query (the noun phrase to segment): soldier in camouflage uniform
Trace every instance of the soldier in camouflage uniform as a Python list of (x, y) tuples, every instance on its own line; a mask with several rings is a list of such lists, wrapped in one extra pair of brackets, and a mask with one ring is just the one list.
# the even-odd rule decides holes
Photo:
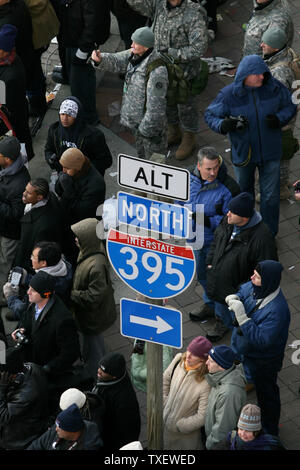
[[(295, 79), (295, 75), (291, 65), (293, 58), (292, 52), (287, 45), (287, 38), (285, 32), (278, 28), (270, 28), (263, 34), (262, 39), (261, 47), (263, 54), (263, 58), (272, 73), (272, 76), (282, 83), (292, 92), (292, 86)], [(293, 137), (293, 133), (296, 117), (294, 117), (287, 126), (285, 126), (282, 130), (283, 151), (280, 164), (280, 199), (283, 200), (291, 196), (289, 178), (289, 172), (290, 160), (299, 147), (297, 140)]]
[(262, 51), (260, 47), (262, 34), (270, 28), (280, 28), (286, 33), (288, 46), (292, 44), (294, 31), (292, 18), (286, 0), (253, 0), (254, 4), (254, 7), (252, 15), (247, 25), (244, 39), (243, 56), (255, 54), (262, 55)]
[(131, 49), (116, 53), (100, 53), (100, 51), (93, 51), (92, 58), (97, 69), (113, 72), (124, 73), (125, 77), (120, 122), (134, 132), (137, 152), (140, 158), (150, 159), (153, 153), (167, 154), (167, 143), (166, 94), (168, 87), (168, 72), (166, 66), (158, 66), (151, 71), (147, 80), (146, 76), (147, 66), (160, 56), (154, 48), (154, 36), (150, 28), (144, 27), (136, 30), (132, 36), (132, 45)]
[[(198, 75), (201, 63), (200, 58), (206, 53), (208, 42), (208, 35), (206, 23), (206, 11), (196, 3), (194, 3), (189, 0), (127, 0), (128, 4), (140, 13), (153, 19), (152, 28), (154, 32), (156, 49), (161, 52), (166, 52), (175, 58), (179, 60), (180, 64), (184, 70), (186, 79), (191, 80)], [(199, 115), (196, 103), (196, 97), (192, 96), (185, 104), (181, 104), (173, 107), (167, 106), (167, 114), (169, 126), (168, 133), (168, 144), (181, 143), (175, 155), (176, 159), (181, 160), (188, 158), (196, 146), (196, 134), (199, 130)]]

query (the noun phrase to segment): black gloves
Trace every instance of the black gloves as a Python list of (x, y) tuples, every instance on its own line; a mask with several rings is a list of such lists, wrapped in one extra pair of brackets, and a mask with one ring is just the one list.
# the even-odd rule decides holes
[(57, 156), (54, 152), (50, 157), (47, 158), (47, 161), (51, 169), (56, 170), (60, 167), (59, 161)]
[(61, 172), (59, 175), (58, 180), (64, 192), (70, 195), (71, 195), (74, 189), (73, 182), (73, 180), (71, 176), (65, 173)]
[(280, 122), (277, 116), (272, 114), (268, 114), (265, 119), (268, 128), (269, 127), (271, 129), (279, 129), (280, 127)]
[(222, 134), (226, 134), (231, 131), (235, 130), (237, 125), (237, 120), (229, 117), (227, 117), (222, 121), (221, 126), (221, 128), (220, 129)]
[(245, 129), (248, 125), (248, 121), (246, 117), (240, 115), (238, 116), (231, 116), (227, 117), (222, 121), (220, 129), (222, 134), (226, 134), (231, 131), (238, 130), (236, 131), (241, 131)]

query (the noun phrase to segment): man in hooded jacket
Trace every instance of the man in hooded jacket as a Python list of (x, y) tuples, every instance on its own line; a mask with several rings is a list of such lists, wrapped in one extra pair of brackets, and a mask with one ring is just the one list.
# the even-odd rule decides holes
[(246, 373), (250, 375), (255, 385), (258, 403), (261, 409), (262, 417), (262, 424), (265, 431), (274, 435), (278, 435), (278, 426), (280, 415), (280, 396), (277, 384), (277, 376), (282, 366), (290, 321), (290, 313), (288, 305), (280, 287), (282, 266), (278, 261), (266, 260), (259, 262), (249, 282), (242, 284), (237, 294), (229, 295), (225, 299), (229, 307), (234, 313), (235, 318), (233, 322), (234, 327), (231, 340), (233, 349), (239, 356), (243, 364)]
[(241, 191), (254, 194), (255, 172), (258, 167), (261, 198), (260, 209), (263, 219), (275, 237), (278, 231), (280, 192), (280, 161), (282, 154), (282, 134), (281, 129), (296, 115), (297, 107), (292, 101), (290, 92), (285, 86), (272, 76), (268, 67), (263, 59), (255, 54), (243, 58), (238, 67), (234, 82), (221, 90), (216, 98), (207, 108), (205, 114), (205, 119), (210, 128), (214, 131), (223, 134), (229, 134), (231, 145), (231, 156), (234, 169)]
[(94, 378), (97, 372), (99, 359), (105, 354), (105, 345), (102, 333), (112, 325), (116, 319), (116, 310), (112, 285), (109, 274), (109, 267), (104, 245), (97, 235), (96, 230), (98, 222), (96, 218), (89, 218), (72, 225), (71, 228), (75, 236), (76, 243), (80, 249), (74, 274), (71, 295), (71, 306), (80, 335), (82, 342), (82, 355), (89, 373)]

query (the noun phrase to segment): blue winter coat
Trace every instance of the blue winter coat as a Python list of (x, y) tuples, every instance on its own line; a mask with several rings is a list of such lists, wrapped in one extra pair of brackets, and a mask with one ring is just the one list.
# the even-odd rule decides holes
[[(246, 164), (251, 157), (251, 163), (259, 163), (263, 161), (276, 160), (280, 159), (282, 154), (281, 129), (268, 129), (265, 119), (267, 115), (274, 114), (279, 118), (281, 128), (285, 126), (296, 113), (297, 106), (293, 104), (290, 91), (276, 79), (272, 76), (268, 67), (262, 58), (256, 55), (251, 55), (243, 58), (239, 65), (234, 82), (221, 90), (214, 101), (209, 105), (205, 113), (205, 119), (208, 125), (213, 131), (221, 133), (220, 127), (224, 117), (242, 115), (247, 118), (249, 125), (243, 130), (236, 130), (229, 133), (231, 143), (232, 161), (235, 165)], [(246, 77), (251, 74), (261, 74), (265, 74), (265, 80), (262, 86), (257, 88), (245, 86), (243, 82)]]
[[(200, 173), (196, 165), (193, 172), (190, 173), (190, 199), (185, 203), (194, 214), (197, 212), (197, 204), (204, 204), (204, 210), (205, 220), (204, 223), (204, 246), (209, 245), (212, 241), (215, 229), (219, 224), (223, 217), (228, 211), (228, 204), (231, 199), (240, 193), (240, 188), (237, 182), (232, 177), (228, 175), (226, 166), (223, 161), (219, 169), (218, 176), (213, 182), (208, 182), (201, 179)], [(194, 233), (196, 233), (196, 222), (194, 219), (192, 228)]]
[[(290, 313), (288, 305), (284, 296), (280, 288), (278, 294), (269, 302), (261, 308), (259, 308), (251, 315), (251, 319), (243, 324), (240, 328), (242, 331), (243, 335), (237, 334), (238, 328), (233, 329), (231, 342), (234, 349), (245, 356), (255, 358), (270, 358), (282, 355), (283, 356), (288, 336), (288, 332), (290, 321)], [(246, 314), (248, 314), (256, 307), (256, 299), (253, 298), (253, 287), (252, 281), (242, 284), (237, 294), (244, 305)]]

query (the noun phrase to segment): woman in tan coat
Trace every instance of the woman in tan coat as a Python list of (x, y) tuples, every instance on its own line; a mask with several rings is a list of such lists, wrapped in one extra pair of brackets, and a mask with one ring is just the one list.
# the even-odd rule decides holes
[(203, 449), (200, 427), (204, 426), (205, 418), (205, 414), (210, 388), (205, 378), (207, 372), (206, 363), (208, 352), (213, 345), (204, 336), (198, 336), (189, 344), (185, 353), (180, 353), (176, 355), (171, 363), (165, 371), (163, 377), (163, 388), (164, 410), (163, 414), (164, 424), (164, 450), (198, 450)]

